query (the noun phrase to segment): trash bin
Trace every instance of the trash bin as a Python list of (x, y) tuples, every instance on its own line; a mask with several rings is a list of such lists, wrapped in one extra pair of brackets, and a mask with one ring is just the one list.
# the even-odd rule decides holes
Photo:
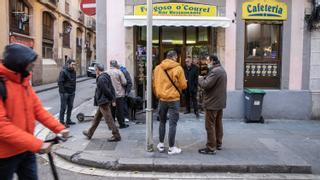
[(244, 91), (245, 112), (245, 121), (246, 123), (253, 122), (259, 122), (264, 123), (264, 119), (261, 115), (262, 110), (263, 98), (265, 94), (265, 91), (261, 89), (246, 88)]

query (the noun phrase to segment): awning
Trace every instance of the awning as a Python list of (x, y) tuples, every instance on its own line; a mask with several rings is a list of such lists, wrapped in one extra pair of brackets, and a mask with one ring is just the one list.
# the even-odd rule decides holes
[[(188, 16), (153, 16), (153, 26), (185, 26), (206, 27), (221, 27), (226, 28), (230, 26), (231, 20), (231, 19), (224, 17), (208, 17)], [(125, 16), (124, 19), (124, 27), (141, 26), (146, 26), (147, 24), (147, 17), (145, 16)]]

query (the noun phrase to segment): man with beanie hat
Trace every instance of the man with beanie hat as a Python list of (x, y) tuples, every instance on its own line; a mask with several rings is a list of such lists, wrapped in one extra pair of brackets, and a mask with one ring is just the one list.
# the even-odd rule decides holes
[(17, 44), (12, 44), (5, 47), (3, 64), (0, 64), (0, 75), (4, 82), (4, 86), (6, 90), (6, 98), (2, 98), (0, 101), (0, 175), (1, 179), (9, 180), (13, 179), (14, 173), (17, 173), (19, 179), (37, 179), (37, 167), (35, 153), (45, 153), (50, 152), (51, 143), (45, 143), (33, 135), (36, 123), (35, 119), (55, 133), (61, 133), (64, 137), (68, 136), (69, 131), (52, 116), (49, 112), (45, 110), (36, 94), (32, 88), (30, 81), (31, 77), (30, 73), (38, 56), (36, 54), (31, 48)]

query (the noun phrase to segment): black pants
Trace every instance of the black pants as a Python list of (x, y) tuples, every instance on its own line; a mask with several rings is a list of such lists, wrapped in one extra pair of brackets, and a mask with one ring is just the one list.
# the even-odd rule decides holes
[(67, 117), (66, 121), (69, 122), (71, 121), (71, 115), (73, 107), (73, 105), (75, 96), (74, 92), (73, 94), (65, 93), (60, 93), (61, 106), (60, 107), (60, 113), (59, 118), (61, 123), (62, 121), (64, 124), (64, 117), (66, 109), (67, 107)]
[(124, 100), (124, 107), (123, 108), (124, 118), (130, 119), (129, 114), (128, 98), (129, 97), (125, 97)]
[(37, 180), (37, 166), (35, 154), (30, 152), (26, 152), (8, 158), (0, 159), (0, 179), (3, 180), (12, 180), (15, 173), (17, 173), (19, 180)]
[(194, 112), (197, 113), (198, 111), (197, 96), (197, 92), (191, 92), (187, 90), (186, 92), (185, 90), (185, 95), (186, 107), (186, 111), (189, 112), (190, 112), (191, 107), (190, 104), (190, 98), (191, 96), (192, 105), (193, 103)]
[(124, 126), (125, 125), (124, 118), (124, 114), (125, 98), (123, 97), (120, 97), (116, 98), (116, 107), (112, 107), (112, 115), (115, 120), (115, 116), (116, 117), (118, 122), (120, 126)]

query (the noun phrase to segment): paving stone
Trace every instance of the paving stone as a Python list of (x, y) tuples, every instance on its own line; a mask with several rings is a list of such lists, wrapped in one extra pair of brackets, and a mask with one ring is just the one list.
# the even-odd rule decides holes
[(90, 167), (94, 167), (108, 169), (113, 169), (115, 168), (117, 163), (117, 159), (112, 157), (101, 157), (94, 154), (82, 153), (77, 161), (78, 164), (85, 165)]
[(118, 161), (117, 168), (118, 170), (133, 171), (154, 171), (154, 166), (153, 159), (147, 158), (149, 159), (145, 158), (134, 159), (126, 158), (120, 158)]

